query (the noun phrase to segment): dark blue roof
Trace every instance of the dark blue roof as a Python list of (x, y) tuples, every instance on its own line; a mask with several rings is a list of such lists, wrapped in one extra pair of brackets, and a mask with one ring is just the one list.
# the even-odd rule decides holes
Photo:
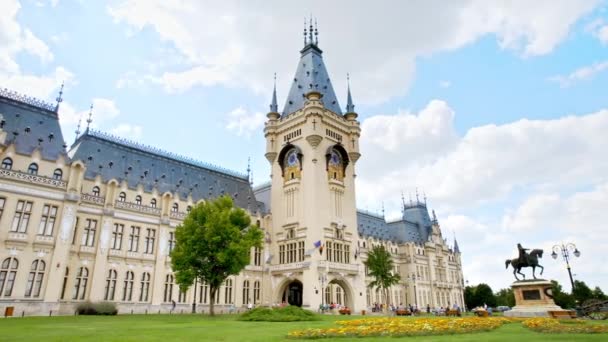
[(29, 155), (38, 147), (44, 160), (56, 160), (61, 154), (65, 154), (65, 144), (58, 120), (58, 116), (55, 110), (55, 106), (31, 97), (26, 96), (4, 89), (0, 89), (0, 114), (4, 121), (3, 130), (7, 132), (5, 144), (15, 142), (16, 152), (20, 154)]
[(73, 160), (83, 160), (88, 165), (84, 178), (93, 179), (99, 174), (105, 182), (111, 179), (126, 180), (130, 188), (136, 188), (138, 184), (143, 185), (144, 191), (151, 192), (155, 187), (161, 193), (167, 192), (177, 193), (181, 199), (186, 199), (190, 193), (194, 201), (217, 197), (223, 195), (231, 195), (237, 206), (250, 210), (251, 212), (264, 211), (264, 205), (256, 200), (246, 175), (231, 171), (147, 146), (116, 137), (105, 133), (88, 130), (74, 143), (69, 153)]
[(322, 50), (314, 43), (308, 43), (301, 52), (301, 56), (285, 105), (282, 115), (285, 116), (303, 108), (306, 99), (304, 95), (311, 91), (316, 91), (322, 94), (321, 100), (326, 108), (335, 113), (341, 115), (342, 113), (327, 71), (322, 58)]
[(365, 237), (370, 236), (378, 239), (392, 241), (398, 243), (409, 242), (413, 242), (421, 244), (425, 243), (428, 239), (432, 229), (432, 224), (425, 203), (417, 203), (405, 206), (404, 205), (403, 218), (399, 220), (391, 222), (387, 222), (383, 217), (375, 214), (360, 210), (357, 211), (357, 221), (358, 231), (360, 235)]

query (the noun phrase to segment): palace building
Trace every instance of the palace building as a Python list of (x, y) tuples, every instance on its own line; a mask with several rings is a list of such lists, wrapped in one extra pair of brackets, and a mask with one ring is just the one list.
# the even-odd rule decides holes
[[(369, 250), (376, 245), (383, 245), (392, 253), (396, 272), (401, 275), (401, 282), (390, 290), (389, 301), (394, 304), (440, 307), (463, 306), (463, 282), (461, 256), (456, 240), (451, 247), (442, 236), (441, 228), (434, 212), (430, 216), (425, 200), (403, 201), (402, 218), (388, 223), (382, 215), (357, 210), (355, 189), (356, 165), (362, 156), (359, 151), (360, 127), (349, 87), (345, 110), (341, 110), (313, 30), (310, 26), (283, 110), (279, 111), (275, 86), (264, 132), (266, 143), (265, 155), (271, 169), (270, 182), (252, 189), (248, 175), (234, 172), (87, 128), (70, 147), (66, 144), (58, 120), (61, 92), (55, 106), (5, 89), (0, 91), (0, 309), (13, 306), (19, 315), (73, 314), (76, 305), (84, 301), (111, 301), (117, 303), (120, 313), (168, 312), (176, 302), (176, 309), (188, 312), (196, 302), (198, 312), (206, 311), (212, 299), (224, 312), (231, 308), (288, 303), (315, 310), (323, 303), (335, 303), (359, 311), (384, 300), (382, 292), (367, 287), (370, 281), (363, 263)], [(171, 268), (170, 253), (175, 243), (175, 230), (194, 204), (228, 194), (265, 232), (264, 248), (251, 250), (251, 263), (239, 274), (228, 278), (215, 298), (209, 298), (208, 286), (198, 283), (183, 293), (176, 284)]]

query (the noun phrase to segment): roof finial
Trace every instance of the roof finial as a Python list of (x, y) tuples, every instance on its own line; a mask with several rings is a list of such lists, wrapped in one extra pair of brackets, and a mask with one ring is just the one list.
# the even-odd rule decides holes
[(86, 131), (87, 132), (89, 131), (90, 125), (92, 122), (92, 117), (93, 103), (91, 103), (90, 108), (90, 109), (87, 120), (86, 119), (87, 124)]
[(417, 202), (415, 203), (420, 204), (419, 200), (419, 196), (418, 189), (416, 186), (416, 200)]
[(437, 222), (437, 219), (436, 214), (434, 208), (432, 211), (433, 221), (436, 222)]
[(413, 194), (409, 193), (408, 192), (410, 205), (413, 205), (412, 196), (412, 195)]
[(313, 35), (313, 23), (312, 25), (313, 20), (312, 13), (311, 15), (309, 25), (309, 44), (314, 44)]
[(307, 44), (307, 21), (305, 16), (304, 21), (304, 30), (303, 34), (304, 38), (304, 46), (308, 45)]
[(62, 82), (59, 93), (58, 97), (56, 99), (57, 105), (56, 103), (55, 111), (57, 114), (59, 109), (60, 103), (64, 100), (62, 99), (64, 84), (64, 82)]
[(382, 201), (382, 215), (384, 219), (385, 217), (385, 210), (384, 201)]
[(77, 127), (75, 133), (76, 137), (75, 135), (75, 141), (76, 141), (81, 132), (80, 131), (81, 124), (82, 118), (82, 116), (81, 116), (78, 121)]
[(274, 85), (273, 90), (272, 101), (270, 105), (270, 112), (273, 113), (277, 113), (278, 111), (278, 107), (276, 93), (276, 71), (274, 74)]
[(250, 161), (250, 157), (248, 157), (247, 168), (247, 177), (251, 185), (252, 182), (251, 181), (251, 174)]
[(318, 45), (318, 31), (317, 24), (317, 20), (315, 17), (315, 33), (314, 31), (315, 39), (315, 45)]
[(354, 107), (355, 107), (353, 103), (350, 88), (350, 76), (348, 72), (347, 74), (347, 98), (346, 113), (354, 113)]
[(424, 203), (426, 206), (427, 202), (427, 197), (425, 192), (423, 189), (423, 197)]
[(405, 202), (403, 191), (401, 191), (401, 196), (403, 208), (405, 208), (406, 205)]

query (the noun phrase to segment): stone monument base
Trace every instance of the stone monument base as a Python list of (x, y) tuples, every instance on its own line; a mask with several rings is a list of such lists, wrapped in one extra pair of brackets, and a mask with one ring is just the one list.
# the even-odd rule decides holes
[(514, 292), (516, 306), (511, 310), (503, 312), (505, 317), (552, 317), (556, 316), (565, 317), (569, 317), (568, 312), (555, 304), (551, 291), (552, 285), (550, 281), (542, 279), (516, 281), (511, 286)]

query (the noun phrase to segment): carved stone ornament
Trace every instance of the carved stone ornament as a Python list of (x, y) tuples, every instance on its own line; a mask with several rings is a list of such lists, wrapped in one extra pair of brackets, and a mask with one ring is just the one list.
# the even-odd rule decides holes
[(277, 157), (277, 153), (275, 152), (269, 152), (265, 154), (265, 156), (270, 163), (272, 164), (276, 158)]
[(323, 138), (322, 136), (318, 135), (310, 135), (306, 137), (306, 139), (313, 148), (315, 148), (319, 145)]
[(105, 219), (103, 223), (103, 225), (100, 237), (100, 244), (101, 252), (104, 253), (107, 248), (108, 250), (111, 231), (111, 220), (109, 219)]
[(64, 208), (63, 218), (61, 222), (60, 238), (64, 243), (69, 241), (71, 233), (72, 228), (74, 224), (75, 212), (74, 205), (66, 205)]

